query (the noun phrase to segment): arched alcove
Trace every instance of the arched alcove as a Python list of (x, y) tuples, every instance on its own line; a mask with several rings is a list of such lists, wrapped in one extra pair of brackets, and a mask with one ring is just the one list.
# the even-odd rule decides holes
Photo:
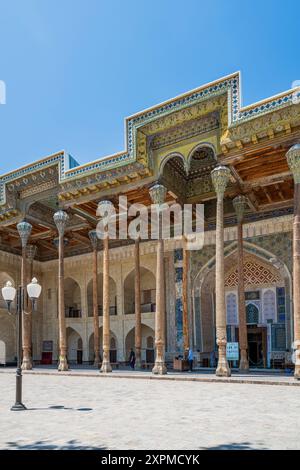
[[(141, 299), (141, 309), (142, 313), (151, 312), (155, 312), (156, 290), (156, 282), (155, 277), (152, 272), (144, 267), (140, 267), (140, 277)], [(132, 270), (127, 276), (124, 282), (124, 286), (123, 290), (124, 294), (124, 314), (135, 314), (135, 270)]]
[[(149, 363), (154, 363), (154, 341), (155, 333), (153, 329), (143, 323), (142, 325), (141, 333), (142, 337), (142, 346), (141, 351), (142, 361)], [(131, 349), (135, 350), (135, 328), (132, 328), (126, 336), (125, 342), (126, 360), (128, 360)]]
[(204, 188), (207, 192), (211, 190), (211, 182), (210, 173), (216, 164), (216, 153), (213, 145), (207, 142), (202, 142), (194, 147), (186, 157), (180, 153), (173, 152), (165, 156), (161, 163), (159, 170), (159, 180), (182, 200), (199, 193), (199, 189)]
[[(113, 363), (117, 363), (118, 361), (118, 356), (117, 352), (118, 348), (118, 343), (116, 335), (111, 331), (110, 332), (110, 362)], [(94, 334), (93, 332), (90, 336), (89, 341), (89, 361), (92, 362), (94, 361)], [(103, 329), (101, 326), (99, 329), (99, 344), (100, 358), (102, 361), (103, 353)]]
[(79, 284), (74, 279), (70, 278), (70, 277), (64, 280), (64, 288), (65, 310), (65, 316), (68, 318), (78, 318), (82, 316), (81, 305), (81, 290)]
[(82, 339), (80, 335), (77, 331), (70, 327), (69, 326), (66, 330), (67, 338), (67, 344), (68, 350), (67, 354), (68, 362), (71, 364), (82, 364), (82, 354), (83, 350)]
[[(110, 315), (117, 315), (117, 291), (116, 284), (113, 278), (109, 276), (109, 294), (110, 300), (109, 298), (110, 308)], [(103, 316), (103, 274), (99, 273), (97, 277), (98, 302), (98, 312), (99, 316)], [(88, 315), (89, 317), (93, 316), (93, 280), (91, 279), (88, 284), (87, 289), (88, 311)]]
[[(254, 341), (262, 343), (261, 348), (263, 352), (263, 362), (260, 358), (260, 365), (270, 364), (272, 353), (278, 351), (284, 351), (288, 344), (284, 339), (290, 327), (289, 300), (287, 293), (290, 292), (290, 276), (286, 266), (272, 254), (249, 243), (244, 242), (244, 267), (245, 301), (247, 316), (247, 330), (252, 339), (251, 348), (256, 348), (256, 344), (252, 345)], [(212, 258), (201, 270), (195, 278), (193, 287), (194, 307), (194, 324), (199, 326), (196, 332), (197, 342), (197, 347), (208, 356), (212, 351), (216, 350), (215, 311), (215, 258)], [(225, 289), (226, 305), (227, 337), (228, 341), (238, 341), (238, 309), (237, 294), (238, 276), (236, 244), (232, 243), (232, 247), (227, 247), (225, 253)]]

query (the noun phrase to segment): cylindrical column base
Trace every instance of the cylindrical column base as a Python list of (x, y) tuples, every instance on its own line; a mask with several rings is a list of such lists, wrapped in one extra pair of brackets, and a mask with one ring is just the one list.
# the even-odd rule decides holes
[(32, 370), (32, 362), (31, 358), (30, 349), (26, 347), (23, 347), (23, 354), (22, 367), (21, 365), (22, 370)]
[(296, 348), (294, 352), (295, 364), (294, 377), (295, 379), (300, 380), (300, 341), (295, 341), (295, 346)]
[(58, 371), (66, 371), (68, 370), (68, 366), (66, 350), (61, 350), (59, 358)]
[(226, 347), (227, 341), (225, 340), (217, 340), (218, 348), (218, 355), (219, 353), (218, 363), (216, 371), (216, 376), (225, 377), (230, 377), (231, 375), (231, 370), (230, 370), (228, 362), (226, 358)]
[(239, 366), (239, 372), (244, 373), (248, 373), (249, 371), (249, 363), (247, 354), (247, 350), (246, 349), (242, 349), (241, 352), (241, 354)]
[(167, 368), (164, 359), (164, 344), (162, 343), (157, 343), (156, 341), (156, 348), (157, 352), (156, 355), (155, 364), (152, 370), (153, 375), (154, 374), (161, 375), (167, 374)]
[(137, 347), (136, 346), (135, 352), (136, 356), (135, 367), (136, 369), (140, 369), (142, 368), (141, 353), (141, 349)]
[(100, 371), (102, 373), (108, 373), (112, 372), (112, 369), (110, 361), (109, 352), (110, 351), (103, 351), (103, 358), (102, 365)]
[(94, 365), (94, 367), (99, 368), (101, 363), (100, 359), (99, 350), (97, 351), (95, 351)]

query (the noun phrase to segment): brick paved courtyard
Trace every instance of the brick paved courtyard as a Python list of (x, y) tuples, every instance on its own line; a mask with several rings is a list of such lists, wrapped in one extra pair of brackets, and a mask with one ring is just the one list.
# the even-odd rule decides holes
[(24, 375), (24, 401), (29, 411), (16, 413), (9, 411), (15, 392), (15, 376), (10, 373), (0, 373), (0, 449), (7, 449), (162, 449), (300, 449), (299, 433), (300, 425), (300, 388), (277, 385), (263, 385), (228, 383), (212, 383), (129, 379), (125, 377), (118, 379), (83, 376), (38, 375), (28, 374)]

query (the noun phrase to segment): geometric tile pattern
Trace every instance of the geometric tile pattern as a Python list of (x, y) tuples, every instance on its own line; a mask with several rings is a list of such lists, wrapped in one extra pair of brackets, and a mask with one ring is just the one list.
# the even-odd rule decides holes
[[(281, 281), (280, 275), (269, 269), (265, 266), (255, 261), (249, 260), (244, 263), (244, 279), (245, 285), (258, 285), (275, 284)], [(228, 274), (226, 278), (225, 285), (227, 287), (236, 287), (238, 284), (238, 271), (236, 267), (235, 269)]]

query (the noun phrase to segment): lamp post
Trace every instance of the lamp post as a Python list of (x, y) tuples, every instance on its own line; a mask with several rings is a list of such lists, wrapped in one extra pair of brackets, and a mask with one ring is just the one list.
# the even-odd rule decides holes
[[(30, 325), (30, 319), (27, 314), (26, 308), (27, 306), (24, 298), (22, 305), (23, 316), (22, 335), (22, 344), (23, 348), (22, 367), (23, 370), (32, 370), (31, 350)], [(27, 245), (32, 229), (31, 224), (24, 220), (22, 222), (18, 223), (17, 228), (21, 240), (22, 250), (21, 279), (21, 285), (25, 290), (26, 278), (26, 249)]]
[[(17, 320), (17, 359), (16, 382), (16, 402), (11, 408), (12, 411), (19, 411), (26, 410), (25, 406), (22, 402), (22, 370), (21, 366), (22, 348), (22, 314), (24, 306), (24, 287), (20, 286), (16, 291), (12, 284), (9, 280), (2, 289), (2, 294), (3, 298), (6, 302), (9, 314), (11, 310), (11, 305), (17, 293), (17, 308), (16, 312)], [(31, 282), (27, 286), (27, 293), (34, 307), (36, 300), (40, 297), (42, 287), (38, 283), (37, 279), (33, 278)]]

